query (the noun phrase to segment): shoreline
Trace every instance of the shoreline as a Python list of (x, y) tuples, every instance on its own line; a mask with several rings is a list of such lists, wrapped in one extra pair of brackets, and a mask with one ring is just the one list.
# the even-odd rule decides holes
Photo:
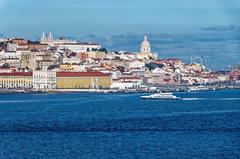
[(177, 87), (175, 86), (159, 87), (155, 90), (151, 90), (135, 89), (122, 90), (110, 89), (62, 89), (44, 90), (20, 90), (13, 89), (7, 90), (0, 90), (0, 94), (25, 94), (44, 93), (87, 93), (126, 93), (124, 94), (133, 93), (149, 93), (168, 92), (173, 92), (177, 93), (184, 92), (207, 92), (212, 91), (231, 90), (238, 90), (240, 89), (240, 85), (238, 85), (236, 86), (217, 87), (205, 87), (208, 89), (202, 90), (193, 90), (191, 91), (188, 86), (181, 86)]

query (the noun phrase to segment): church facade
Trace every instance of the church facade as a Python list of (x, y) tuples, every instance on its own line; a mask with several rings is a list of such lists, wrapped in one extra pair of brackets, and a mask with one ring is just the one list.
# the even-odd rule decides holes
[(140, 55), (139, 53), (138, 58), (144, 60), (157, 59), (157, 55), (156, 53), (152, 53), (151, 49), (151, 45), (149, 41), (148, 42), (148, 38), (145, 34), (144, 39), (145, 40), (141, 43), (140, 50)]
[(44, 33), (42, 35), (40, 41), (41, 44), (46, 44), (50, 46), (54, 46), (58, 44), (64, 44), (66, 43), (71, 44), (75, 44), (78, 42), (74, 40), (70, 40), (62, 38), (58, 39), (54, 39), (51, 32), (47, 35)]

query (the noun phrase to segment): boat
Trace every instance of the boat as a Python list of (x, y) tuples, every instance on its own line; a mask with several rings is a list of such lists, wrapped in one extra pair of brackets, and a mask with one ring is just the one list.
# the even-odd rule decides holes
[(145, 99), (160, 100), (181, 100), (181, 97), (177, 97), (171, 93), (155, 93), (157, 94), (153, 94), (148, 96), (141, 96), (141, 99)]

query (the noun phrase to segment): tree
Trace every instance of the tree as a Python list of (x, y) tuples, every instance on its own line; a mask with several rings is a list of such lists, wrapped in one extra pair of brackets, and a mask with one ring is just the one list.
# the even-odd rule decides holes
[(153, 70), (158, 66), (152, 63), (149, 63), (144, 66), (146, 67), (150, 70)]

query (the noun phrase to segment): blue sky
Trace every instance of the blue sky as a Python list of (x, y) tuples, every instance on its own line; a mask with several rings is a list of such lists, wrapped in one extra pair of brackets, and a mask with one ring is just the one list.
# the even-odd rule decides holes
[(1, 22), (0, 29), (1, 33), (19, 36), (31, 36), (36, 35), (44, 31), (46, 32), (51, 31), (58, 35), (69, 35), (69, 36), (93, 34), (102, 35), (113, 35), (132, 32), (141, 33), (178, 32), (177, 33), (193, 30), (198, 27), (203, 27), (219, 25), (239, 25), (239, 13), (240, 4), (239, 0), (203, 0), (199, 1), (193, 0), (0, 0), (0, 16)]

